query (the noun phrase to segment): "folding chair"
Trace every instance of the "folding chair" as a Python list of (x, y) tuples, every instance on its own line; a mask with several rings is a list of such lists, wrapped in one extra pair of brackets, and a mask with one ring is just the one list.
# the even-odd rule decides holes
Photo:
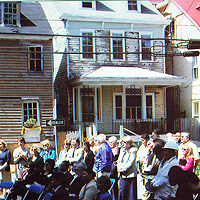
[(0, 200), (6, 200), (8, 197), (10, 193), (10, 189), (12, 188), (13, 184), (13, 182), (8, 181), (4, 181), (0, 183), (0, 188), (7, 189), (9, 189), (9, 191), (5, 198), (0, 198)]
[(31, 185), (30, 186), (27, 191), (23, 199), (24, 200), (26, 199), (30, 191), (31, 192), (37, 194), (39, 194), (39, 197), (38, 198), (39, 200), (43, 192), (44, 188), (43, 186), (33, 184)]
[(48, 193), (44, 196), (44, 200), (50, 200), (52, 198), (53, 194), (52, 193)]

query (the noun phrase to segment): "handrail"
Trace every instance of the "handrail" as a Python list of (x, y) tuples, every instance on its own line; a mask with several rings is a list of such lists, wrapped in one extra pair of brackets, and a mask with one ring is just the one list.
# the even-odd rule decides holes
[(137, 134), (129, 130), (130, 129), (123, 128), (124, 130), (136, 136), (141, 136)]

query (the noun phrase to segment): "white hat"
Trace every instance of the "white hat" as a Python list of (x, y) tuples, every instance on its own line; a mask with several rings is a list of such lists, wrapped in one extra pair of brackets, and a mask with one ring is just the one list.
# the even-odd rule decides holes
[(178, 150), (178, 145), (175, 141), (171, 140), (169, 141), (164, 145), (163, 149), (169, 149)]

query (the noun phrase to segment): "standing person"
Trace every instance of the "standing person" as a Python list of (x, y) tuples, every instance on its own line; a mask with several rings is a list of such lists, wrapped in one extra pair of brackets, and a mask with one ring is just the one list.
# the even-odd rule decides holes
[(6, 147), (7, 145), (4, 140), (0, 139), (0, 180), (3, 181), (11, 181), (11, 179), (10, 166), (9, 166), (11, 158), (11, 154), (10, 149), (9, 151)]
[(43, 150), (40, 154), (40, 155), (43, 159), (45, 163), (47, 159), (50, 159), (56, 161), (57, 157), (56, 155), (56, 151), (52, 149), (51, 148), (51, 144), (49, 140), (43, 140), (41, 143), (41, 145), (43, 149)]
[(90, 150), (93, 151), (94, 155), (96, 155), (97, 151), (99, 148), (95, 141), (95, 140), (94, 136), (90, 136), (88, 139), (88, 141), (90, 145)]
[(85, 141), (87, 142), (84, 142), (84, 148), (83, 146), (84, 150), (84, 161), (87, 166), (87, 170), (88, 170), (92, 171), (94, 164), (94, 153), (90, 150), (90, 146), (89, 142)]
[(174, 141), (168, 141), (163, 148), (164, 149), (161, 156), (160, 154), (159, 157), (157, 154), (158, 152), (157, 151), (156, 155), (160, 160), (163, 156), (164, 157), (161, 162), (159, 166), (157, 175), (155, 177), (152, 181), (147, 184), (147, 189), (153, 192), (154, 192), (154, 199), (156, 200), (160, 200), (174, 198), (176, 194), (177, 187), (175, 186), (171, 186), (169, 182), (169, 178), (168, 174), (170, 170), (173, 166), (178, 166), (178, 163), (176, 158), (176, 154), (178, 150), (178, 146), (176, 142)]
[(25, 147), (25, 145), (26, 143), (24, 138), (22, 136), (18, 141), (18, 143), (19, 147), (15, 149), (14, 148), (13, 155), (14, 163), (16, 164), (15, 167), (15, 175), (17, 180), (21, 175), (23, 171), (25, 168), (26, 161), (27, 161), (30, 156), (29, 151), (29, 149)]
[(123, 138), (124, 146), (126, 148), (121, 148), (118, 160), (117, 168), (119, 173), (120, 173), (119, 188), (119, 200), (137, 200), (137, 177), (136, 158), (137, 148), (133, 147), (133, 141), (131, 137), (129, 136), (127, 136)]
[(178, 158), (179, 160), (182, 156), (183, 158), (183, 150), (182, 150), (184, 146), (184, 145), (188, 145), (191, 149), (191, 153), (192, 153), (191, 155), (194, 159), (194, 171), (198, 165), (199, 161), (199, 155), (197, 146), (192, 142), (190, 140), (190, 133), (186, 132), (182, 132), (181, 135), (181, 142), (182, 142), (179, 146), (178, 154)]
[(77, 163), (82, 161), (84, 157), (84, 149), (80, 147), (80, 142), (79, 138), (73, 138), (71, 141), (71, 145), (73, 146), (69, 149), (66, 160), (69, 161), (72, 166), (73, 166), (74, 163)]
[(175, 139), (177, 142), (179, 146), (181, 143), (181, 133), (180, 132), (176, 132), (175, 135)]
[(188, 170), (193, 171), (194, 167), (194, 159), (191, 155), (191, 150), (190, 146), (186, 145), (185, 144), (182, 148), (182, 151), (183, 157), (182, 157), (178, 160), (179, 164), (179, 165), (184, 171)]
[(57, 161), (56, 164), (58, 166), (64, 161), (66, 160), (68, 152), (70, 148), (71, 144), (69, 140), (64, 140), (64, 143), (63, 150), (61, 150)]
[(144, 194), (145, 192), (145, 179), (141, 176), (143, 165), (146, 161), (147, 163), (147, 156), (148, 156), (150, 152), (148, 147), (147, 144), (150, 138), (148, 134), (143, 134), (141, 137), (141, 143), (142, 143), (137, 152), (136, 160), (137, 166), (137, 168), (139, 172), (137, 179), (138, 177), (138, 191), (141, 191), (139, 192), (137, 193), (139, 194)]
[(119, 148), (117, 146), (117, 138), (115, 136), (111, 136), (111, 138), (110, 136), (108, 140), (110, 147), (111, 147), (114, 158), (113, 163), (113, 167), (112, 169), (110, 178), (116, 179), (115, 180), (115, 182), (113, 187), (113, 191), (110, 191), (113, 193), (114, 190), (114, 194), (113, 194), (115, 198), (113, 199), (117, 200), (118, 198), (118, 175), (117, 166), (117, 162), (119, 155)]
[(97, 177), (99, 177), (103, 175), (107, 175), (110, 176), (112, 169), (113, 158), (113, 154), (111, 148), (106, 141), (106, 137), (105, 134), (99, 134), (97, 137), (97, 141), (99, 142), (100, 146), (100, 147), (97, 152), (95, 157), (95, 161), (94, 165), (93, 170), (97, 175)]

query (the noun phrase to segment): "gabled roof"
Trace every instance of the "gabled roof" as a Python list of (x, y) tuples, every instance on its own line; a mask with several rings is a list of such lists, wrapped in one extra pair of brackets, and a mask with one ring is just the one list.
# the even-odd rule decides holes
[(176, 4), (180, 6), (189, 16), (199, 27), (200, 25), (200, 10), (196, 9), (200, 6), (200, 2), (196, 0), (175, 0), (173, 1), (177, 3)]
[[(80, 1), (54, 1), (53, 3), (56, 9), (59, 13), (61, 19), (75, 20), (80, 19), (84, 21), (103, 21), (114, 22), (133, 23), (160, 24), (168, 24), (168, 22), (154, 6), (148, 1), (138, 1), (140, 2), (143, 9), (145, 9), (144, 13), (136, 12), (131, 12), (126, 9), (125, 2), (127, 1), (97, 1), (98, 3), (100, 2), (106, 8), (105, 10), (89, 9), (82, 9), (80, 5)], [(145, 12), (147, 10), (148, 10), (146, 13)]]
[(104, 66), (94, 70), (93, 70), (88, 73), (81, 75), (81, 77), (76, 81), (74, 82), (78, 83), (82, 83), (88, 85), (122, 85), (131, 84), (150, 85), (160, 85), (164, 86), (169, 85), (181, 85), (181, 83), (185, 81), (185, 78), (171, 75), (157, 72), (144, 69), (135, 67), (124, 67), (108, 66)]

